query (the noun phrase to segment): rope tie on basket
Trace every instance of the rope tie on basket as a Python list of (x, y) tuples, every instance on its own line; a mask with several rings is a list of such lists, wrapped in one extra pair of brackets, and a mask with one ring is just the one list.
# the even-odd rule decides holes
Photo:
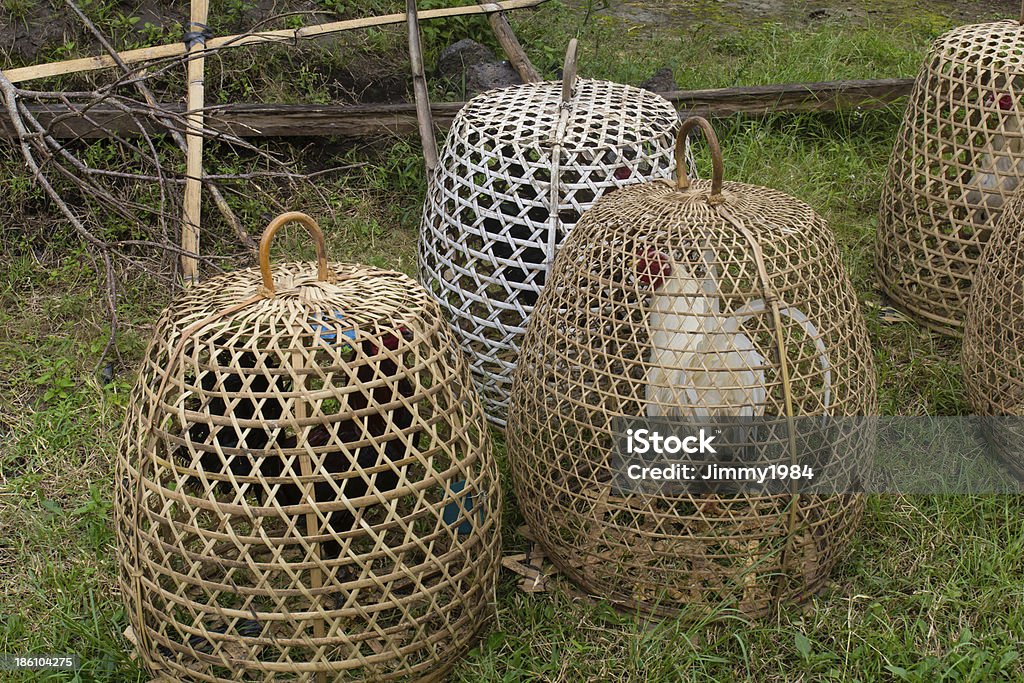
[[(720, 144), (711, 124), (703, 117), (692, 117), (684, 121), (677, 138), (675, 153), (677, 169), (677, 189), (683, 192), (691, 189), (692, 183), (686, 173), (685, 158), (685, 142), (693, 129), (699, 127), (705, 136), (712, 159), (713, 173), (711, 189), (706, 201), (718, 215), (741, 234), (748, 244), (754, 259), (765, 307), (771, 314), (784, 401), (788, 436), (788, 447), (791, 465), (797, 465), (797, 445), (794, 408), (788, 358), (778, 294), (771, 282), (760, 243), (742, 219), (735, 215), (726, 205), (726, 199), (722, 193), (724, 168)], [(784, 568), (789, 564), (792, 552), (801, 496), (796, 489), (796, 480), (792, 480), (790, 488), (790, 503), (787, 524), (787, 540), (782, 552), (781, 563)], [(776, 584), (776, 589), (781, 590), (781, 584)]]
[(199, 22), (190, 21), (183, 24), (183, 28), (184, 32), (183, 39), (187, 51), (191, 51), (194, 46), (198, 44), (205, 48), (207, 40), (213, 37), (212, 29), (207, 25)]
[[(274, 282), (269, 260), (271, 241), (281, 227), (294, 221), (303, 225), (314, 240), (317, 252), (318, 280), (322, 283), (334, 283), (338, 279), (328, 266), (326, 258), (326, 247), (323, 234), (315, 220), (301, 212), (288, 212), (277, 217), (265, 228), (259, 247), (259, 257), (262, 285), (253, 296), (218, 311), (194, 323), (183, 331), (168, 360), (156, 396), (162, 397), (168, 380), (177, 365), (186, 344), (198, 332), (210, 324), (266, 299), (272, 299), (275, 295)], [(147, 652), (147, 635), (142, 610), (142, 571), (137, 565), (132, 568), (131, 575), (135, 596), (136, 617), (139, 624), (139, 631), (136, 635), (141, 651)], [(141, 481), (142, 469), (141, 464), (135, 480), (134, 502), (136, 511), (141, 508), (142, 488)], [(140, 535), (137, 531), (133, 535), (132, 546), (136, 563), (141, 561)]]

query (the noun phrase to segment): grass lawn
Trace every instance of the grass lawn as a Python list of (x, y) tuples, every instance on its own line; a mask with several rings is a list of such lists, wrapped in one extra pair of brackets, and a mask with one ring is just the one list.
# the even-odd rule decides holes
[[(531, 596), (517, 591), (514, 577), (502, 574), (494, 627), (456, 669), (455, 681), (646, 681), (1018, 681), (1024, 677), (1024, 502), (1015, 497), (892, 497), (871, 497), (860, 534), (827, 589), (804, 605), (783, 605), (778, 613), (753, 622), (725, 609), (711, 622), (682, 619), (654, 623), (619, 615), (606, 605), (580, 602), (563, 590)], [(51, 211), (10, 146), (0, 146), (0, 356), (0, 654), (78, 653), (84, 666), (75, 674), (0, 674), (0, 680), (148, 681), (129, 656), (131, 648), (121, 635), (127, 622), (115, 584), (116, 560), (111, 519), (112, 475), (116, 439), (136, 367), (156, 316), (172, 292), (166, 281), (121, 266), (120, 329), (112, 383), (103, 384), (95, 367), (110, 330), (97, 267), (60, 218)], [(681, 88), (914, 75), (933, 37), (958, 22), (908, 1), (902, 14), (887, 0), (884, 12), (853, 19), (786, 22), (737, 21), (709, 3), (692, 3), (706, 20), (652, 27), (594, 2), (550, 2), (537, 12), (511, 17), (520, 37), (540, 68), (552, 76), (570, 35), (581, 36), (581, 74), (638, 84), (661, 66), (672, 66)], [(777, 187), (806, 201), (829, 221), (869, 322), (884, 414), (966, 414), (957, 343), (905, 322), (884, 322), (873, 273), (872, 248), (884, 166), (902, 114), (897, 108), (880, 112), (717, 120), (728, 178)], [(278, 188), (281, 203), (321, 218), (333, 260), (358, 260), (415, 274), (416, 231), (424, 185), (417, 139), (319, 143), (315, 149), (274, 142), (275, 149), (311, 167), (347, 166), (318, 180), (318, 187)], [(315, 74), (266, 99), (309, 99), (332, 94), (315, 78), (317, 59), (339, 59), (312, 49), (304, 52), (303, 71)], [(229, 200), (255, 234), (276, 210), (251, 192), (232, 192)], [(230, 268), (251, 263), (229, 243), (229, 229), (212, 228), (208, 244)], [(507, 495), (506, 550), (524, 548), (514, 498)], [(248, 162), (212, 147), (207, 172), (221, 174)], [(367, 52), (392, 50), (400, 34), (382, 30), (359, 40)], [(275, 252), (305, 257), (311, 252), (294, 230)], [(483, 19), (463, 23), (452, 29), (487, 36)], [(452, 36), (439, 31), (427, 34), (432, 55)], [(260, 89), (258, 68), (245, 86), (232, 82), (233, 90)], [(105, 142), (92, 147), (100, 162), (115, 149)], [(1001, 16), (1015, 16), (1011, 2)]]

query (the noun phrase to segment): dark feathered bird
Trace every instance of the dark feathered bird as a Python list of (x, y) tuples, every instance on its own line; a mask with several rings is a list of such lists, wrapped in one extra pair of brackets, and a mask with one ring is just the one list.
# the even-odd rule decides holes
[[(513, 290), (518, 290), (518, 299), (523, 305), (533, 307), (536, 303), (538, 294), (531, 285), (542, 289), (546, 279), (547, 245), (547, 223), (551, 214), (542, 207), (533, 207), (527, 211), (526, 217), (535, 224), (546, 226), (540, 229), (531, 226), (518, 217), (519, 210), (515, 203), (506, 201), (499, 206), (504, 219), (488, 218), (483, 221), (483, 228), (494, 237), (490, 250), (493, 257), (515, 262), (522, 261), (526, 268), (506, 264), (502, 273), (504, 279), (511, 284)], [(555, 245), (559, 244), (564, 236), (560, 228), (555, 236)], [(523, 247), (523, 243), (537, 245)], [(502, 232), (507, 223), (507, 231)]]
[[(230, 636), (240, 636), (253, 639), (261, 637), (263, 633), (263, 627), (259, 622), (248, 619), (243, 619), (236, 622), (230, 632)], [(214, 643), (200, 635), (191, 635), (184, 644), (196, 652), (208, 655), (214, 654)], [(205, 627), (208, 633), (229, 634), (228, 625), (222, 622)], [(169, 648), (163, 645), (159, 645), (158, 650), (163, 657), (170, 659), (176, 658), (176, 654)], [(256, 653), (261, 653), (266, 648), (259, 646)]]
[[(357, 449), (354, 458), (343, 449), (329, 451), (323, 457), (322, 474), (338, 475), (351, 472), (349, 477), (335, 479), (334, 483), (323, 477), (314, 483), (313, 496), (317, 503), (335, 502), (340, 494), (347, 499), (361, 498), (371, 492), (368, 481), (374, 475), (372, 492), (389, 492), (398, 486), (399, 476), (395, 469), (385, 468), (371, 475), (365, 471), (402, 460), (406, 456), (407, 447), (397, 434), (397, 430), (406, 430), (412, 425), (412, 413), (402, 405), (391, 409), (375, 411), (340, 422), (336, 427), (337, 439), (333, 439), (330, 429), (321, 425), (310, 430), (304, 439), (307, 446), (320, 449), (332, 443), (341, 444), (355, 443), (370, 438), (390, 437), (383, 446), (384, 458), (377, 447), (367, 445)], [(379, 383), (370, 393), (374, 406), (384, 406), (400, 401), (400, 397), (411, 397), (415, 391), (412, 383), (406, 378), (395, 381), (400, 369), (395, 361), (382, 356), (382, 348), (373, 342), (365, 341), (360, 345), (366, 360), (357, 370), (357, 378), (361, 386)], [(340, 509), (327, 514), (327, 525), (334, 533), (341, 534), (351, 530), (355, 524), (355, 517), (346, 509)], [(283, 484), (277, 489), (275, 500), (282, 506), (302, 504), (305, 500), (303, 492), (296, 484)], [(269, 458), (261, 469), (265, 476), (290, 476), (299, 474), (299, 459), (292, 459), (289, 472), (285, 472), (281, 461)], [(355, 391), (347, 395), (350, 411), (360, 412), (371, 406), (367, 393)], [(340, 554), (340, 544), (332, 539), (320, 544), (323, 558), (334, 558)], [(398, 350), (401, 343), (398, 337), (389, 333), (382, 338), (383, 347), (392, 351)], [(296, 436), (288, 436), (278, 440), (280, 448), (286, 450), (298, 448)], [(409, 333), (403, 329), (403, 337)]]
[[(199, 467), (208, 474), (224, 475), (229, 469), (236, 477), (253, 475), (254, 466), (270, 440), (270, 432), (265, 428), (215, 424), (211, 422), (195, 422), (188, 428), (187, 437), (195, 450), (201, 453)], [(198, 411), (212, 416), (233, 416), (239, 420), (259, 419), (264, 422), (278, 420), (283, 412), (283, 405), (273, 397), (235, 398), (229, 395), (245, 391), (245, 395), (269, 393), (272, 384), (270, 376), (264, 373), (243, 373), (209, 369), (200, 374), (199, 381), (204, 400)], [(254, 352), (246, 351), (239, 354), (236, 362), (232, 365), (232, 350), (226, 349), (216, 355), (217, 368), (235, 367), (244, 370), (255, 370), (258, 359)], [(234, 488), (230, 481), (221, 480), (214, 487), (217, 492), (232, 493)], [(179, 460), (188, 464), (192, 460), (186, 446), (179, 449)], [(277, 367), (277, 363), (268, 356), (263, 363), (269, 368)], [(217, 449), (218, 445), (224, 454), (223, 460)]]

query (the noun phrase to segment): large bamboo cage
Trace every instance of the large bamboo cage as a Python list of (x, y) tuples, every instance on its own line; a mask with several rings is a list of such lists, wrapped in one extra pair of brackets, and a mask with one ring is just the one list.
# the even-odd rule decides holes
[(876, 256), (881, 285), (894, 304), (925, 325), (947, 334), (960, 335), (966, 304), (983, 248), (1004, 206), (1024, 177), (1024, 132), (1021, 127), (1022, 97), (1024, 93), (1024, 24), (1015, 20), (959, 27), (937, 38), (918, 76), (891, 157), (880, 206)]
[[(526, 336), (511, 398), (508, 455), (519, 505), (532, 531), (555, 565), (583, 588), (627, 610), (674, 615), (688, 605), (702, 615), (727, 605), (749, 614), (762, 614), (780, 600), (804, 598), (819, 589), (847, 546), (862, 511), (862, 496), (846, 493), (804, 495), (786, 486), (781, 492), (625, 492), (612, 486), (620, 418), (774, 418), (783, 428), (772, 433), (788, 459), (795, 454), (788, 439), (791, 418), (803, 416), (865, 416), (875, 412), (875, 382), (866, 327), (828, 226), (806, 204), (775, 190), (723, 180), (722, 160), (714, 131), (705, 119), (686, 119), (678, 143), (697, 125), (706, 133), (715, 171), (711, 182), (688, 179), (680, 159), (677, 183), (656, 180), (605, 196), (586, 214), (563, 244)], [(864, 451), (871, 434), (852, 429), (850, 446)]]
[(425, 200), (420, 239), (420, 280), (436, 298), (466, 352), (489, 419), (497, 426), (505, 426), (510, 388), (522, 337), (556, 250), (586, 210), (604, 193), (649, 179), (669, 177), (673, 170), (672, 147), (679, 116), (670, 102), (649, 91), (605, 81), (576, 78), (575, 41), (570, 42), (562, 82), (533, 83), (487, 92), (472, 99), (456, 116)]
[[(156, 676), (178, 681), (268, 681), (437, 680), (469, 648), (491, 613), (499, 557), (500, 495), (485, 417), (461, 355), (433, 299), (408, 276), (364, 266), (327, 264), (322, 233), (307, 215), (292, 212), (274, 220), (263, 235), (259, 267), (222, 275), (188, 288), (160, 317), (140, 373), (121, 440), (116, 501), (121, 589), (143, 664)], [(299, 221), (316, 238), (317, 262), (269, 265), (270, 241), (281, 225)]]
[(967, 397), (975, 414), (989, 418), (1022, 418), (1018, 419), (987, 419), (983, 421), (985, 432), (999, 457), (1019, 479), (1024, 480), (1024, 430), (1017, 423), (1024, 423), (1024, 189), (1008, 202), (984, 252), (968, 307), (963, 336), (962, 364)]

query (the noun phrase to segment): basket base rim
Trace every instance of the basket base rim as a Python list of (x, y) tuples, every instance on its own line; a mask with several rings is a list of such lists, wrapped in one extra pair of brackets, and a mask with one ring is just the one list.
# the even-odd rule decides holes
[(880, 290), (886, 297), (889, 305), (906, 315), (919, 325), (932, 331), (958, 339), (963, 337), (963, 320), (955, 320), (931, 313), (913, 304), (907, 303), (902, 296), (902, 290), (894, 285), (890, 280), (880, 275)]

